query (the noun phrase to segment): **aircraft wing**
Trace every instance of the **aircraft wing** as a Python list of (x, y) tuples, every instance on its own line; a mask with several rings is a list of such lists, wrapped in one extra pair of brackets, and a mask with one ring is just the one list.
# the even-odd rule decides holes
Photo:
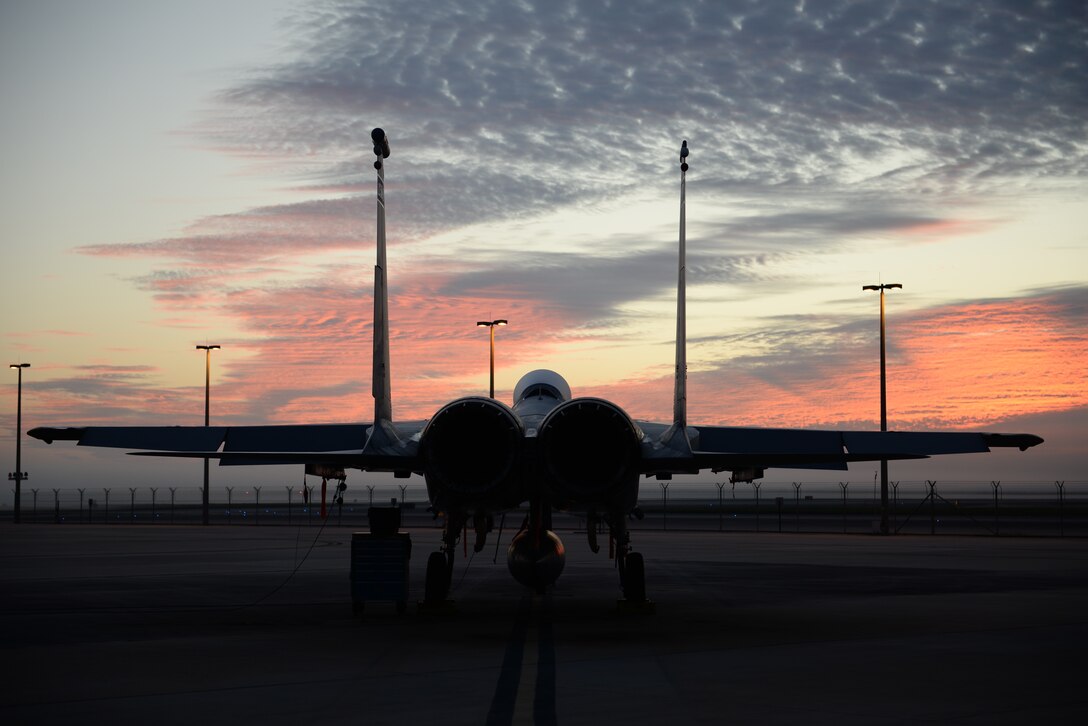
[[(792, 468), (845, 470), (849, 462), (915, 459), (947, 454), (988, 452), (993, 447), (1015, 447), (1023, 450), (1041, 443), (1041, 438), (1031, 434), (1009, 434), (974, 432), (896, 432), (755, 428), (712, 426), (692, 426), (688, 430), (691, 447), (691, 456), (664, 451), (658, 456), (644, 458), (644, 474), (668, 471), (693, 473), (700, 470), (725, 471), (760, 470), (770, 468)], [(651, 441), (657, 438), (667, 429), (666, 424), (638, 423)]]
[[(387, 446), (370, 446), (374, 425), (366, 423), (253, 426), (174, 426), (88, 427), (60, 428), (41, 427), (30, 430), (29, 435), (49, 443), (60, 440), (75, 441), (78, 445), (129, 449), (140, 455), (169, 457), (218, 459), (222, 465), (287, 464), (318, 464), (383, 471), (412, 471), (415, 463), (414, 444), (403, 445), (394, 450)], [(424, 421), (398, 425), (397, 432), (408, 438), (421, 431)]]
[(845, 469), (848, 462), (913, 459), (945, 454), (989, 452), (992, 447), (1015, 447), (1023, 450), (1043, 442), (1040, 437), (1029, 434), (995, 434), (975, 432), (895, 432), (744, 428), (737, 427), (695, 426), (697, 434), (693, 441), (693, 455), (699, 467), (720, 471), (728, 469), (749, 468), (761, 469), (775, 467)]

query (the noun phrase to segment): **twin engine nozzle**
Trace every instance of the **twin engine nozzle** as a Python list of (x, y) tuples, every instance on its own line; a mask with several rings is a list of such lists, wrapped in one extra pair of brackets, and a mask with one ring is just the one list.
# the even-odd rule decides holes
[(498, 509), (515, 507), (530, 497), (534, 487), (542, 487), (554, 505), (564, 508), (581, 504), (603, 505), (633, 502), (637, 492), (641, 433), (627, 414), (616, 405), (602, 399), (582, 398), (565, 401), (544, 418), (536, 438), (526, 438), (523, 423), (505, 404), (486, 397), (466, 397), (446, 405), (433, 416), (422, 433), (420, 451), (426, 482), (433, 501), (444, 507), (475, 509)]
[(565, 507), (582, 503), (609, 505), (629, 501), (632, 507), (637, 494), (639, 470), (641, 432), (626, 413), (616, 405), (603, 399), (586, 397), (569, 400), (554, 408), (543, 421), (538, 437), (540, 461), (545, 481), (558, 506)]

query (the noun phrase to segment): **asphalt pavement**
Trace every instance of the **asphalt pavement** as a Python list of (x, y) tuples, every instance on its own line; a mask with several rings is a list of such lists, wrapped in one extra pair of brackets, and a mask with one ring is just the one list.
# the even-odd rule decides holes
[(419, 608), (426, 559), (439, 540), (436, 528), (412, 528), (409, 611), (399, 616), (393, 603), (370, 602), (359, 618), (352, 613), (348, 576), (351, 532), (317, 527), (251, 527), (0, 525), (0, 607), (4, 672), (0, 720), (13, 724), (173, 723), (560, 724), (640, 723), (977, 724), (1080, 723), (1088, 703), (1084, 651), (1088, 641), (1088, 539), (637, 531), (635, 547), (645, 555), (650, 608), (624, 608), (607, 544), (594, 556), (579, 532), (560, 530), (569, 558), (556, 588), (543, 596), (530, 595), (511, 579), (492, 539), (482, 552), (456, 561), (451, 607), (430, 611)]

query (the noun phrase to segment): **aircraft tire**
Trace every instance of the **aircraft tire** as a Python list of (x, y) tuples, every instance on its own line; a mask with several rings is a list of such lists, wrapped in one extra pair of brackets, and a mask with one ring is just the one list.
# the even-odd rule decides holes
[(424, 601), (428, 603), (437, 603), (446, 600), (449, 588), (449, 567), (446, 556), (441, 552), (431, 552), (428, 559), (425, 580)]
[(625, 557), (625, 563), (623, 581), (624, 598), (629, 602), (644, 602), (646, 598), (644, 563), (642, 553), (632, 552)]

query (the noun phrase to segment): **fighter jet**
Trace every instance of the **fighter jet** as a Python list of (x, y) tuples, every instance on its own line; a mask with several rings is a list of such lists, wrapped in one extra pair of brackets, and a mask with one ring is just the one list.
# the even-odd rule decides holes
[(550, 526), (553, 509), (585, 512), (590, 547), (597, 552), (596, 531), (603, 521), (615, 545), (620, 582), (626, 601), (646, 601), (643, 555), (633, 550), (626, 522), (637, 510), (639, 481), (646, 476), (665, 480), (702, 471), (730, 472), (733, 481), (751, 481), (772, 467), (846, 469), (849, 462), (916, 459), (945, 454), (985, 452), (994, 447), (1030, 448), (1043, 442), (1036, 435), (974, 432), (900, 432), (746, 428), (692, 424), (687, 420), (686, 359), (685, 199), (689, 152), (686, 140), (681, 147), (680, 209), (673, 420), (662, 422), (635, 420), (614, 402), (594, 397), (575, 397), (568, 382), (556, 371), (541, 369), (524, 374), (515, 387), (511, 406), (489, 397), (469, 396), (450, 401), (426, 421), (394, 421), (390, 383), (384, 172), (390, 153), (388, 136), (379, 128), (372, 131), (377, 175), (377, 238), (374, 274), (373, 421), (361, 423), (317, 425), (34, 428), (28, 434), (43, 441), (70, 440), (81, 445), (130, 449), (141, 455), (217, 459), (223, 464), (305, 464), (308, 473), (326, 475), (348, 469), (394, 473), (396, 477), (423, 475), (433, 510), (445, 514), (441, 550), (431, 553), (426, 570), (425, 602), (441, 602), (448, 596), (456, 546), (470, 522), (475, 532), (475, 549), (481, 550), (495, 514), (529, 504), (525, 523), (508, 547), (507, 565), (515, 580), (539, 592), (554, 584), (563, 569), (565, 548)]

